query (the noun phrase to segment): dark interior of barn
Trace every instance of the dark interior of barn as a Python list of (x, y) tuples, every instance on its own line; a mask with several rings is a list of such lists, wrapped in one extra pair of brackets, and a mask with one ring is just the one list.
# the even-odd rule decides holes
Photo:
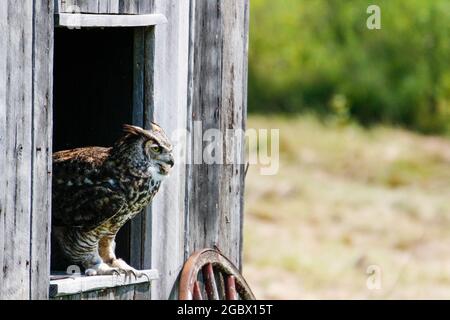
[[(53, 111), (53, 152), (57, 151), (89, 146), (111, 146), (121, 134), (122, 123), (132, 123), (133, 101), (133, 60), (134, 28), (99, 28), (72, 30), (64, 28), (55, 28)], [(118, 234), (116, 252), (119, 257), (129, 260), (129, 239), (130, 227), (128, 222)], [(52, 257), (52, 262), (59, 258)]]

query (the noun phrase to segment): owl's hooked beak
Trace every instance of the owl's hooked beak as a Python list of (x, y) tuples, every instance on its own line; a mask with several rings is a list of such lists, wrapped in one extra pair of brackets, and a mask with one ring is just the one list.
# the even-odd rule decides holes
[(167, 163), (170, 167), (171, 169), (174, 165), (174, 159), (172, 155), (173, 154), (170, 154)]
[(174, 159), (172, 155), (173, 154), (168, 154), (168, 155), (167, 159), (163, 162), (160, 162), (159, 165), (160, 169), (160, 173), (164, 175), (167, 175), (172, 167), (173, 167), (174, 163)]

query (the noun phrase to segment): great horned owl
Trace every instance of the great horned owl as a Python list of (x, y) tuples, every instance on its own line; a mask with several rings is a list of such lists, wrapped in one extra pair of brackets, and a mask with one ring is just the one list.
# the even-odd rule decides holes
[(152, 122), (151, 130), (146, 130), (132, 125), (124, 125), (124, 134), (111, 148), (89, 147), (57, 152), (53, 154), (52, 237), (56, 245), (68, 263), (84, 267), (86, 275), (102, 275), (124, 272), (139, 275), (137, 271), (115, 255), (115, 237), (120, 228), (147, 206), (157, 192), (163, 179), (169, 172), (174, 163), (171, 144), (162, 129)]

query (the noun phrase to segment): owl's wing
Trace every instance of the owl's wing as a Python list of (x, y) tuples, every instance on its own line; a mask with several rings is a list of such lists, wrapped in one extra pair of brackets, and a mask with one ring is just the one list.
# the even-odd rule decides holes
[(81, 227), (85, 229), (89, 229), (94, 228), (113, 216), (121, 210), (126, 204), (124, 196), (118, 192), (102, 186), (93, 186), (95, 187), (79, 188), (76, 190), (67, 190), (67, 192), (60, 193), (61, 196), (54, 196), (52, 203), (53, 220), (55, 225), (62, 225), (74, 227)]
[(109, 183), (99, 183), (99, 173), (104, 160), (108, 157), (109, 149), (102, 148), (84, 148), (55, 153), (53, 157), (53, 180), (52, 203), (52, 214), (53, 224), (88, 229), (94, 228), (114, 215), (122, 209), (126, 204), (126, 199), (121, 190), (114, 189)]

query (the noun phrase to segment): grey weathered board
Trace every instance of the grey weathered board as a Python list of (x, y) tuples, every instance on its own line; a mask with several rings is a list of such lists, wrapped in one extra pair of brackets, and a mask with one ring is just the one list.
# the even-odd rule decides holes
[[(202, 135), (209, 128), (245, 129), (247, 63), (248, 1), (233, 2), (216, 0), (200, 1), (178, 1), (156, 0), (155, 11), (168, 17), (169, 25), (156, 28), (155, 45), (155, 119), (170, 132), (187, 125), (188, 134), (185, 140), (177, 141), (186, 146), (185, 163), (192, 163), (195, 148), (203, 148)], [(241, 264), (244, 166), (239, 164), (220, 165), (188, 164), (187, 166), (175, 167), (171, 177), (163, 186), (153, 205), (153, 225), (152, 266), (161, 272), (161, 280), (152, 288), (152, 299), (177, 298), (176, 280), (183, 263), (191, 253), (201, 248), (217, 246), (237, 264)], [(224, 136), (220, 143), (226, 156), (242, 161), (244, 154), (244, 136), (233, 141)], [(193, 131), (194, 121), (202, 122), (202, 132)], [(184, 115), (187, 121), (183, 125)], [(188, 79), (187, 87), (184, 79)]]
[(56, 27), (81, 28), (105, 28), (113, 27), (117, 28), (122, 27), (145, 27), (165, 23), (167, 22), (165, 17), (160, 14), (137, 14), (133, 15), (129, 14), (86, 14), (60, 13), (55, 16)]
[[(149, 103), (148, 107), (153, 109), (154, 118), (174, 140), (174, 133), (186, 127), (187, 111), (188, 44), (189, 38), (189, 0), (155, 0), (155, 12), (163, 14), (167, 17), (168, 23), (157, 27), (155, 31), (155, 54), (153, 83), (154, 89), (154, 97), (148, 97)], [(184, 216), (185, 200), (185, 173), (186, 167), (183, 157), (175, 156), (175, 165), (169, 177), (163, 184), (152, 205), (153, 218), (152, 223), (152, 268), (159, 269), (161, 279), (152, 286), (152, 299), (165, 299), (175, 296), (176, 290), (175, 283), (184, 262), (185, 224)], [(186, 137), (180, 137), (174, 142), (176, 155), (186, 145)]]
[(141, 273), (146, 274), (139, 277), (124, 275), (111, 275), (92, 277), (87, 277), (82, 275), (64, 276), (54, 276), (50, 282), (49, 295), (51, 299), (58, 300), (89, 299), (113, 299), (117, 300), (121, 299), (142, 300), (150, 298), (151, 284), (159, 278), (157, 270), (143, 270)]
[(32, 193), (31, 256), (31, 282), (31, 299), (46, 299), (48, 295), (44, 290), (48, 285), (49, 269), (48, 265), (49, 257), (51, 206), (51, 177), (52, 159), (51, 155), (52, 145), (52, 90), (51, 86), (53, 73), (53, 7), (50, 1), (34, 1), (35, 5), (34, 21), (34, 34), (35, 38), (33, 82), (34, 86), (33, 97), (33, 142)]
[(0, 114), (0, 259), (1, 281), (0, 299), (46, 299), (48, 295), (49, 259), (49, 225), (51, 197), (51, 119), (53, 32), (53, 2), (49, 0), (39, 1), (0, 1), (0, 8)]
[(54, 300), (149, 300), (150, 296), (151, 288), (149, 283), (142, 283), (144, 284), (130, 285), (124, 286), (99, 290), (84, 292), (79, 294), (63, 296), (52, 298)]
[[(217, 142), (223, 153), (223, 160), (234, 159), (234, 164), (194, 164), (188, 166), (187, 192), (185, 258), (194, 251), (202, 248), (216, 246), (237, 265), (241, 264), (244, 169), (243, 161), (244, 153), (244, 138), (241, 134), (235, 141), (225, 135), (225, 129), (245, 129), (246, 103), (248, 33), (248, 1), (198, 1), (192, 2), (192, 11), (190, 55), (191, 57), (189, 75), (191, 92), (189, 98), (189, 113), (188, 125), (191, 131), (191, 152), (197, 148), (203, 148), (202, 136), (205, 131), (212, 128), (220, 129), (223, 134), (223, 140)], [(202, 131), (194, 132), (193, 127), (195, 121), (202, 121)]]
[(68, 12), (91, 13), (116, 14), (144, 14), (153, 12), (154, 4), (154, 0), (55, 0), (57, 12), (63, 12), (70, 13)]
[[(145, 80), (152, 71), (148, 66), (147, 61), (153, 63), (154, 59), (154, 49), (153, 44), (154, 28), (137, 28), (134, 33), (134, 49), (133, 92), (133, 124), (143, 127), (148, 127), (150, 121), (145, 121), (146, 118), (153, 119), (152, 110), (147, 107), (146, 95), (153, 95), (152, 86), (145, 86)], [(130, 222), (130, 261), (132, 265), (142, 269), (146, 269), (151, 267), (151, 242), (150, 238), (151, 232), (151, 223), (152, 215), (150, 206)]]

